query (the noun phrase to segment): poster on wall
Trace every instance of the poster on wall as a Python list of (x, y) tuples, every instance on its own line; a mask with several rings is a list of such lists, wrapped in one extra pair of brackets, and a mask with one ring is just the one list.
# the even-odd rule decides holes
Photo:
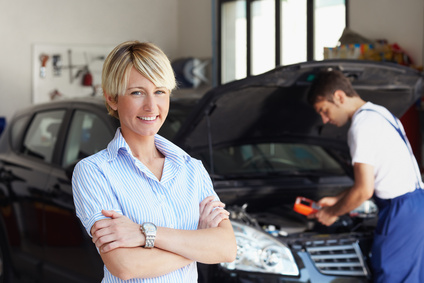
[(33, 104), (46, 102), (57, 99), (76, 97), (98, 96), (102, 95), (101, 84), (101, 73), (104, 61), (107, 56), (114, 46), (70, 45), (59, 45), (35, 44), (33, 47), (33, 68), (32, 75), (33, 79), (32, 96), (32, 100)]

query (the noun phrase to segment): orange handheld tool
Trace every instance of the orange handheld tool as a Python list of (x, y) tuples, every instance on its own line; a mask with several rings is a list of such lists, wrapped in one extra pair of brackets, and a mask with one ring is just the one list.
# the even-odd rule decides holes
[(308, 215), (317, 212), (320, 208), (320, 207), (316, 202), (311, 200), (304, 197), (299, 197), (301, 196), (297, 197), (294, 206), (294, 211), (307, 216)]

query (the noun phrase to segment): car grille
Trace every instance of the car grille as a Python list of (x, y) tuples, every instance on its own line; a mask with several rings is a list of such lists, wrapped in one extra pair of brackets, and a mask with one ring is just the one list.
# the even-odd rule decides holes
[(306, 244), (306, 249), (317, 268), (322, 273), (328, 275), (362, 276), (369, 276), (369, 271), (364, 260), (364, 258), (358, 243), (358, 240), (354, 239), (327, 239), (329, 240), (308, 241)]

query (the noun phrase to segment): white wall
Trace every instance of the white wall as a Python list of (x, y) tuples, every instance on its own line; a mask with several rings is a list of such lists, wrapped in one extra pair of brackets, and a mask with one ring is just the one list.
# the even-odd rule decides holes
[(24, 0), (12, 1), (0, 0), (0, 37), (1, 41), (0, 50), (0, 115), (9, 118), (16, 109), (32, 104), (32, 48), (34, 44), (107, 45), (116, 45), (122, 41), (134, 39), (156, 42), (170, 57), (178, 57), (178, 0), (74, 0), (70, 1), (46, 0)]
[(411, 57), (416, 65), (423, 65), (424, 47), (424, 0), (352, 0), (349, 1), (350, 9), (350, 28), (355, 31), (368, 38), (373, 40), (378, 39), (386, 39), (390, 43), (398, 43)]
[(178, 53), (180, 57), (199, 57), (197, 58), (212, 57), (212, 0), (179, 0), (178, 18), (179, 22), (178, 33), (179, 51)]

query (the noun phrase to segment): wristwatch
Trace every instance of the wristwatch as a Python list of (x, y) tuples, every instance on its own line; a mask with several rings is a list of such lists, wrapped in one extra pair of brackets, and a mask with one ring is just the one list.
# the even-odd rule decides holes
[(153, 223), (149, 222), (145, 222), (140, 227), (142, 232), (145, 236), (145, 244), (144, 248), (153, 248), (154, 246), (155, 239), (157, 230), (157, 228)]

